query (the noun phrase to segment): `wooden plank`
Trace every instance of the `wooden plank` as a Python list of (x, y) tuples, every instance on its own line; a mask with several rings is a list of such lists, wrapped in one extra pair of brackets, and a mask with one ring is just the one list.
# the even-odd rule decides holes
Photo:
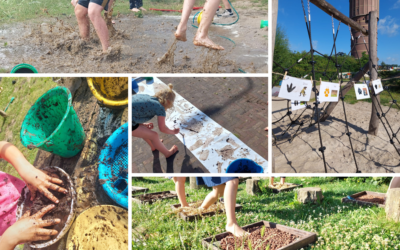
[[(149, 205), (157, 201), (158, 200), (171, 199), (178, 198), (177, 192), (175, 191), (161, 191), (163, 192), (146, 193), (146, 195), (150, 195), (165, 194), (173, 194), (173, 196), (163, 198), (159, 198), (148, 201), (143, 201), (141, 198), (144, 194), (133, 196), (132, 197), (132, 201), (139, 204), (149, 204)], [(190, 195), (186, 194), (187, 197)]]
[[(369, 48), (370, 64), (369, 68), (371, 75), (370, 81), (372, 87), (372, 83), (372, 81), (377, 79), (378, 77), (377, 69), (374, 67), (378, 67), (377, 44), (378, 26), (377, 28), (378, 18), (378, 11), (372, 11), (369, 15), (369, 29), (370, 33), (369, 38)], [(372, 105), (371, 116), (369, 126), (368, 134), (376, 136), (378, 132), (380, 121), (377, 114), (377, 109), (380, 114), (380, 95), (372, 96), (376, 94), (375, 93), (373, 86), (370, 93), (372, 101)]]
[[(254, 227), (263, 226), (271, 228), (276, 228), (282, 231), (287, 232), (294, 235), (299, 237), (299, 239), (292, 243), (279, 249), (280, 250), (297, 250), (315, 242), (317, 239), (317, 234), (298, 229), (289, 227), (282, 225), (266, 221), (261, 221), (256, 223), (255, 223), (241, 227), (245, 230), (250, 229)], [(202, 245), (207, 249), (220, 250), (220, 241), (231, 233), (225, 232), (211, 237), (206, 238), (202, 240)]]
[[(357, 200), (353, 200), (346, 198), (348, 197), (344, 197), (341, 199), (342, 203), (351, 203), (363, 206), (376, 206), (381, 208), (385, 208), (385, 205), (376, 203), (361, 201)], [(385, 200), (386, 198), (386, 194), (384, 193), (380, 193), (369, 191), (361, 191), (363, 192), (356, 193), (352, 195), (350, 195), (350, 197), (355, 198), (357, 198), (364, 195), (372, 195), (384, 198)]]
[(361, 25), (357, 22), (348, 17), (339, 11), (325, 0), (309, 0), (320, 9), (325, 12), (329, 15), (332, 16), (336, 19), (349, 26), (353, 29), (361, 32), (365, 35), (368, 36), (369, 34), (368, 30), (367, 30)]
[(277, 193), (289, 191), (294, 190), (292, 189), (303, 187), (303, 185), (302, 184), (298, 184), (288, 183), (286, 184), (294, 185), (296, 186), (280, 189), (272, 188), (268, 186), (266, 186), (274, 192), (272, 193)]
[(150, 189), (148, 188), (138, 187), (136, 186), (131, 186), (131, 191), (132, 193), (141, 192), (146, 192)]

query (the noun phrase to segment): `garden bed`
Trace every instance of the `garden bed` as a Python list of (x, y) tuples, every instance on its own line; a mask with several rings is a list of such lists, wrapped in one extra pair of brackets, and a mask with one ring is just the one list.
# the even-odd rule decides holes
[[(218, 213), (223, 213), (224, 211), (224, 204), (223, 202), (219, 202), (215, 204), (215, 207), (211, 207), (204, 212), (200, 214), (188, 214), (184, 212), (186, 211), (180, 211), (177, 213), (179, 217), (186, 221), (192, 221), (200, 219), (201, 217), (208, 216), (212, 216)], [(192, 206), (196, 208), (201, 205), (202, 201), (197, 201), (195, 202), (189, 203), (189, 206)], [(175, 205), (171, 205), (171, 209), (175, 210), (180, 209), (181, 209), (181, 204), (173, 204)], [(235, 207), (235, 211), (242, 209), (242, 205), (236, 204)]]
[(301, 184), (286, 183), (281, 187), (274, 188), (276, 187), (271, 187), (271, 185), (267, 185), (269, 186), (267, 187), (273, 191), (273, 193), (278, 193), (288, 191), (294, 190), (295, 188), (299, 188), (304, 186)]
[(146, 192), (150, 189), (141, 187), (133, 186), (131, 188), (131, 192), (133, 193), (142, 192)]
[(386, 194), (384, 193), (380, 193), (368, 191), (363, 191), (349, 196), (355, 199), (355, 200), (350, 199), (346, 197), (342, 198), (342, 203), (352, 203), (357, 204), (363, 206), (377, 206), (381, 208), (385, 208), (385, 204)]
[[(244, 250), (250, 249), (291, 250), (296, 250), (305, 247), (310, 244), (314, 243), (317, 239), (317, 235), (313, 233), (265, 221), (262, 221), (242, 227), (246, 231), (250, 233), (250, 235), (245, 237), (245, 243), (242, 237), (234, 237), (231, 233), (227, 232), (203, 239), (202, 244), (206, 249), (221, 250), (245, 249)], [(251, 247), (247, 246), (249, 241), (251, 241)], [(261, 231), (264, 230), (263, 238), (261, 236)], [(276, 237), (270, 237), (272, 236), (278, 236)], [(244, 247), (242, 249), (242, 243)]]
[[(177, 192), (173, 191), (162, 191), (164, 192), (159, 192), (143, 194), (134, 196), (132, 196), (132, 201), (133, 201), (139, 204), (143, 204), (146, 203), (151, 204), (156, 201), (159, 200), (170, 199), (177, 198)], [(188, 194), (185, 195), (188, 196)]]

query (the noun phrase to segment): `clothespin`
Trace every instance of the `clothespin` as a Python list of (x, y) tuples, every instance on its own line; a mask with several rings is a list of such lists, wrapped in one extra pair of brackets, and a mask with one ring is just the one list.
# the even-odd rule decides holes
[(322, 78), (320, 78), (320, 82), (322, 83)]
[(287, 75), (287, 71), (285, 71), (284, 78), (283, 79), (285, 80)]
[(312, 84), (313, 83), (313, 79), (312, 76), (310, 76), (311, 80)]

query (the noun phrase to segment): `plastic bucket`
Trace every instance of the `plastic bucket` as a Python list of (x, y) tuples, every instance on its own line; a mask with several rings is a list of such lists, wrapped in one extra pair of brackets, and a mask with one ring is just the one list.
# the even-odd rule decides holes
[(91, 78), (88, 78), (88, 84), (90, 89), (93, 94), (98, 100), (100, 106), (105, 106), (109, 108), (116, 109), (121, 109), (127, 107), (128, 103), (128, 77), (95, 77)]
[(37, 72), (36, 68), (29, 64), (19, 64), (15, 66), (11, 71), (11, 73), (38, 73), (38, 70)]
[(252, 160), (244, 158), (240, 159), (238, 159), (232, 162), (228, 167), (226, 171), (226, 173), (264, 173), (264, 171), (262, 167)]
[(261, 20), (260, 24), (260, 28), (268, 27), (268, 20)]
[(128, 210), (128, 123), (125, 123), (110, 136), (104, 145), (105, 145), (100, 154), (99, 161), (99, 180), (108, 196), (118, 204)]
[[(75, 216), (76, 194), (73, 183), (69, 175), (65, 171), (58, 167), (46, 167), (41, 170), (47, 170), (51, 168), (57, 169), (59, 177), (65, 177), (69, 183), (70, 188), (68, 191), (72, 196), (70, 212), (66, 220), (63, 228), (59, 232), (56, 238), (46, 242), (37, 244), (32, 243), (28, 243), (31, 248), (42, 248), (47, 247), (55, 243), (61, 239), (68, 231), (72, 224), (74, 220)], [(28, 197), (29, 189), (26, 185), (18, 201), (16, 217), (18, 221), (23, 215), (24, 208), (27, 197)]]
[(53, 153), (66, 158), (72, 157), (78, 154), (84, 146), (85, 136), (84, 130), (72, 105), (72, 99), (70, 91), (64, 87), (55, 87), (47, 92), (38, 99), (28, 112), (22, 124), (20, 135), (21, 143), (30, 149), (37, 148)]

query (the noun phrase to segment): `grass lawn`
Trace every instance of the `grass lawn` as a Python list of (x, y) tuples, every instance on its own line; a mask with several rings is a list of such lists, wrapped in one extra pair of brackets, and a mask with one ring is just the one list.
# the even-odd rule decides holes
[[(242, 226), (263, 220), (285, 225), (317, 233), (319, 241), (304, 249), (398, 249), (400, 245), (400, 223), (386, 221), (384, 209), (375, 207), (369, 208), (348, 204), (341, 204), (341, 198), (365, 190), (386, 193), (388, 185), (376, 186), (369, 183), (354, 183), (347, 180), (330, 177), (324, 178), (312, 177), (314, 178), (297, 177), (299, 178), (287, 178), (285, 182), (302, 184), (306, 187), (321, 187), (325, 199), (321, 205), (303, 205), (295, 201), (295, 192), (289, 192), (277, 194), (272, 194), (263, 188), (263, 194), (256, 196), (251, 196), (246, 193), (244, 182), (239, 185), (237, 203), (243, 205), (243, 209), (237, 212), (238, 223)], [(132, 204), (132, 228), (140, 227), (145, 229), (143, 241), (132, 241), (132, 249), (203, 249), (200, 241), (204, 238), (225, 232), (225, 215), (221, 214), (211, 217), (206, 217), (199, 221), (186, 222), (169, 213), (171, 204), (179, 203), (178, 199), (172, 199), (147, 205)], [(151, 190), (147, 192), (174, 190), (174, 182), (165, 178), (149, 177), (142, 180), (133, 179), (133, 186), (147, 187)], [(186, 187), (189, 202), (193, 201), (202, 200), (211, 189), (191, 190), (187, 179)], [(261, 186), (267, 185), (267, 179)], [(277, 177), (275, 181), (279, 181)]]
[[(0, 85), (3, 89), (0, 95), (0, 109), (4, 110), (13, 96), (15, 99), (7, 111), (8, 117), (5, 118), (0, 116), (0, 140), (7, 141), (13, 144), (22, 152), (29, 162), (33, 163), (35, 159), (38, 149), (29, 150), (21, 144), (20, 135), (21, 126), (26, 114), (35, 101), (48, 90), (58, 85), (49, 78), (28, 78), (22, 77), (18, 78), (14, 77), (9, 77), (1, 79)], [(9, 165), (5, 160), (0, 159), (0, 170), (20, 178), (18, 174), (10, 163)], [(15, 85), (11, 82), (15, 80)]]

